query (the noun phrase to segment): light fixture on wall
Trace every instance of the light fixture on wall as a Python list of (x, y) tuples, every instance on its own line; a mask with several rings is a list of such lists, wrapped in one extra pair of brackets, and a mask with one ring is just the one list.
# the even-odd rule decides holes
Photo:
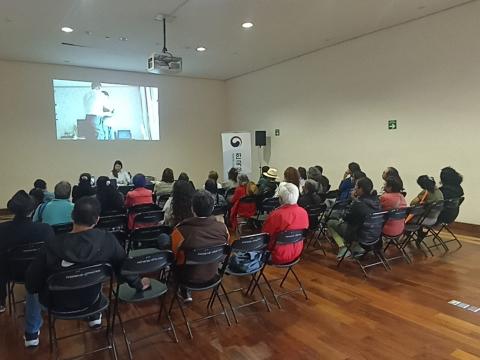
[(70, 27), (65, 26), (61, 28), (61, 31), (66, 33), (70, 33), (74, 31), (74, 29)]
[(201, 52), (203, 52), (207, 50), (205, 47), (201, 46), (200, 46), (196, 48), (196, 51)]
[(253, 27), (255, 25), (251, 22), (244, 22), (243, 24), (242, 22), (242, 27), (245, 29), (249, 29)]

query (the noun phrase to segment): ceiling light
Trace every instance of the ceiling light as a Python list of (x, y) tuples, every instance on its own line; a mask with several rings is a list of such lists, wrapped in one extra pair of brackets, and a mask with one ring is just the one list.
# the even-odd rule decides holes
[(70, 33), (74, 31), (74, 29), (69, 27), (62, 27), (61, 30), (62, 31), (66, 33)]
[(248, 29), (253, 27), (254, 25), (253, 23), (249, 22), (244, 22), (242, 25), (243, 28)]
[(202, 46), (200, 46), (195, 49), (199, 52), (203, 52), (206, 51), (206, 48)]

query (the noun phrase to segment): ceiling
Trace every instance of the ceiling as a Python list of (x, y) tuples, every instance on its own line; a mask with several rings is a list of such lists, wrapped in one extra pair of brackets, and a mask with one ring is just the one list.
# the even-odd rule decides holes
[[(217, 79), (227, 79), (259, 69), (352, 38), (471, 1), (467, 0), (44, 0), (40, 1), (22, 0), (0, 0), (0, 59), (7, 59), (145, 72), (147, 57), (153, 52), (162, 52), (162, 23), (154, 20), (157, 14), (174, 14), (167, 25), (167, 46), (169, 51), (184, 58), (184, 70), (180, 76), (187, 76)], [(246, 20), (252, 21), (255, 26), (247, 31), (240, 26)], [(73, 27), (75, 31), (67, 34), (60, 31), (61, 26)], [(195, 50), (200, 45), (205, 46), (207, 51), (200, 53)], [(64, 46), (62, 42), (80, 45), (85, 47)], [(127, 37), (128, 41), (121, 41), (119, 37)]]

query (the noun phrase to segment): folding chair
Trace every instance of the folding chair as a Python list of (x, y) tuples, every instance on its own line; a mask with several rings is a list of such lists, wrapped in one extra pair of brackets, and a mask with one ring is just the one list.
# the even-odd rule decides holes
[[(106, 320), (107, 322), (106, 335), (107, 344), (102, 347), (75, 357), (76, 358), (108, 350), (117, 360), (117, 354), (110, 323), (112, 299), (113, 279), (113, 272), (112, 267), (108, 264), (100, 264), (89, 266), (81, 267), (53, 274), (47, 279), (48, 291), (48, 304), (42, 304), (47, 308), (48, 314), (48, 322), (50, 345), (50, 352), (54, 353), (56, 359), (59, 359), (58, 348), (58, 342), (63, 339), (82, 335), (92, 330), (87, 330), (77, 333), (68, 335), (58, 338), (55, 325), (57, 320), (84, 320), (91, 316), (101, 313), (106, 312)], [(68, 310), (55, 307), (55, 298), (70, 292), (77, 294), (84, 290), (94, 287), (100, 287), (105, 283), (109, 283), (108, 297), (100, 292), (98, 299), (90, 306), (77, 309), (70, 309)]]
[(149, 249), (155, 252), (159, 249), (168, 250), (166, 249), (171, 249), (171, 243), (169, 238), (162, 236), (162, 234), (170, 235), (173, 229), (168, 226), (162, 225), (155, 226), (139, 228), (132, 231), (130, 235), (127, 250), (128, 255), (133, 250), (150, 248)]
[[(454, 241), (458, 243), (459, 246), (458, 249), (462, 247), (462, 244), (457, 237), (451, 230), (449, 226), (455, 221), (458, 215), (460, 207), (464, 200), (464, 196), (460, 198), (450, 199), (444, 200), (444, 204), (443, 211), (440, 213), (438, 221), (436, 225), (430, 228), (430, 231), (435, 234), (436, 237), (440, 239), (445, 246), (447, 251), (450, 251), (447, 244)], [(445, 229), (453, 238), (447, 240), (443, 239), (440, 235)], [(439, 227), (437, 230), (437, 225)]]
[(316, 236), (316, 233), (321, 231), (321, 227), (322, 219), (326, 212), (327, 208), (326, 204), (320, 204), (322, 205), (311, 207), (307, 207), (306, 210), (308, 214), (309, 220), (309, 224), (306, 248), (310, 247), (310, 245), (313, 245), (315, 251), (315, 246), (317, 243), (325, 256), (326, 254), (325, 250), (319, 240)]
[(170, 198), (171, 194), (164, 194), (157, 197), (156, 202), (159, 208), (162, 209), (164, 208), (165, 204), (168, 200)]
[[(250, 276), (251, 278), (249, 286), (244, 294), (252, 296), (254, 292), (250, 293), (250, 290), (255, 281), (256, 276), (262, 271), (266, 264), (268, 259), (268, 249), (267, 251), (269, 235), (265, 233), (260, 233), (241, 237), (234, 242), (231, 246), (229, 260), (230, 260), (225, 270), (225, 275), (237, 277), (245, 277)], [(254, 253), (258, 258), (258, 267), (250, 270), (242, 272), (234, 269), (231, 265), (233, 257), (241, 253)], [(248, 303), (233, 307), (229, 299), (228, 302), (236, 323), (238, 323), (238, 320), (235, 311), (241, 308), (250, 306), (258, 303), (263, 302), (269, 312), (271, 311), (270, 307), (261, 287), (258, 287), (261, 296), (261, 300), (252, 301)], [(225, 292), (225, 295), (228, 299), (228, 295), (235, 292), (242, 292), (245, 288), (239, 288)]]
[[(418, 238), (418, 243), (423, 245), (429, 252), (432, 257), (434, 256), (432, 250), (430, 249), (437, 248), (440, 246), (444, 249), (446, 254), (448, 252), (448, 248), (441, 237), (435, 232), (434, 228), (437, 223), (439, 217), (444, 207), (444, 202), (445, 201), (441, 200), (430, 204), (428, 214), (425, 218), (422, 223), (422, 227), (421, 232), (424, 228), (426, 230), (421, 238)], [(432, 238), (433, 244), (428, 245), (426, 241), (428, 238)]]
[[(281, 308), (278, 298), (292, 293), (301, 291), (307, 301), (308, 297), (304, 288), (298, 276), (294, 271), (294, 267), (301, 259), (301, 255), (297, 257), (297, 258), (290, 262), (285, 264), (274, 264), (269, 260), (266, 265), (281, 269), (288, 269), (282, 279), (268, 280), (264, 272), (266, 267), (264, 267), (255, 279), (250, 293), (251, 295), (255, 291), (256, 287), (260, 287), (260, 278), (263, 278), (265, 283), (270, 291), (279, 309)], [(291, 230), (282, 232), (277, 235), (275, 246), (276, 247), (286, 246), (302, 242), (302, 246), (305, 239), (306, 229), (302, 230)], [(271, 283), (277, 281), (281, 280), (280, 287), (283, 288), (283, 285), (289, 274), (292, 273), (299, 286), (299, 288), (276, 294), (272, 287)]]
[(143, 227), (149, 227), (153, 226), (160, 225), (164, 218), (164, 212), (158, 209), (156, 210), (151, 210), (139, 213), (135, 213), (134, 217), (132, 230), (137, 229)]
[(123, 231), (127, 232), (127, 217), (125, 213), (121, 214), (102, 215), (99, 220), (95, 227), (111, 232)]
[[(139, 292), (132, 288), (127, 284), (121, 284), (117, 282), (117, 286), (115, 294), (114, 316), (112, 322), (112, 332), (113, 332), (115, 321), (115, 317), (118, 317), (120, 325), (128, 352), (129, 359), (133, 358), (131, 346), (135, 343), (157, 335), (158, 332), (133, 340), (128, 338), (125, 328), (125, 324), (129, 322), (139, 320), (154, 315), (151, 313), (143, 315), (139, 317), (123, 321), (119, 310), (119, 302), (130, 304), (136, 304), (150, 301), (159, 300), (159, 311), (155, 314), (158, 314), (158, 321), (160, 321), (164, 306), (166, 295), (168, 291), (168, 278), (165, 274), (174, 261), (174, 254), (170, 251), (158, 251), (154, 253), (150, 253), (146, 252), (142, 255), (142, 250), (138, 250), (135, 257), (126, 259), (123, 264), (121, 272), (122, 276), (133, 276), (137, 275), (142, 276), (147, 274), (151, 276), (156, 275), (156, 279), (150, 277), (151, 288), (145, 291)], [(175, 330), (174, 325), (168, 313), (165, 311), (169, 326), (166, 331), (171, 330), (175, 340), (178, 344), (178, 339)]]
[(346, 210), (351, 201), (347, 200), (343, 200), (341, 201), (335, 201), (331, 207), (325, 211), (323, 215), (319, 220), (319, 232), (315, 241), (315, 243), (321, 244), (322, 237), (326, 239), (330, 245), (333, 250), (337, 245), (329, 235), (328, 230), (327, 224), (329, 220), (336, 218), (341, 218), (343, 214)]
[[(386, 260), (390, 261), (397, 259), (404, 259), (408, 263), (412, 263), (411, 259), (406, 252), (404, 248), (402, 248), (401, 239), (405, 233), (405, 226), (400, 234), (392, 235), (388, 235), (382, 232), (382, 238), (386, 244), (383, 251)], [(409, 207), (397, 209), (390, 210), (387, 215), (387, 219), (385, 225), (391, 221), (401, 221), (404, 223), (410, 211)], [(397, 256), (387, 257), (385, 255), (388, 249), (392, 244), (401, 254)]]
[[(244, 235), (243, 230), (244, 227), (247, 228), (247, 225), (250, 230), (252, 230), (256, 228), (256, 224), (254, 222), (255, 218), (246, 218), (241, 216), (237, 214), (237, 235), (240, 236)], [(252, 195), (253, 196), (245, 196), (239, 200), (239, 205), (244, 204), (257, 204), (258, 200), (256, 196)]]
[[(380, 261), (378, 261), (364, 265), (358, 258), (354, 257), (355, 260), (360, 267), (366, 279), (368, 277), (365, 269), (382, 264), (386, 271), (391, 270), (388, 260), (384, 257), (382, 246), (383, 244), (381, 234), (388, 212), (377, 212), (369, 215), (365, 220), (360, 230), (357, 240), (360, 246), (366, 251), (363, 255), (364, 256), (371, 252)], [(351, 250), (353, 242), (347, 243), (347, 250), (337, 262), (337, 267), (341, 267), (340, 266), (346, 256)]]
[(16, 318), (16, 305), (23, 302), (25, 300), (17, 301), (16, 302), (14, 290), (16, 284), (25, 285), (25, 273), (30, 264), (36, 257), (40, 249), (44, 246), (44, 242), (34, 242), (32, 243), (24, 244), (16, 247), (7, 252), (6, 256), (8, 272), (7, 283), (7, 294), (9, 310), (10, 314), (13, 314)]
[[(228, 260), (229, 246), (225, 244), (203, 248), (184, 250), (185, 261), (182, 266), (207, 266), (212, 264), (223, 265), (213, 279), (202, 284), (183, 281), (181, 277), (177, 277), (176, 285), (174, 294), (172, 298), (168, 313), (170, 315), (172, 311), (173, 307), (176, 302), (181, 311), (190, 339), (193, 339), (193, 336), (190, 324), (194, 322), (203, 321), (223, 314), (229, 326), (232, 326), (227, 311), (219, 294), (220, 287), (225, 295), (225, 290), (222, 284), (223, 277)], [(211, 290), (211, 295), (207, 304), (207, 310), (211, 309), (213, 305), (213, 301), (217, 298), (222, 308), (222, 312), (201, 317), (193, 320), (189, 320), (186, 315), (184, 308), (184, 304), (178, 298), (177, 293), (180, 288), (195, 292), (199, 292)], [(225, 298), (229, 301), (228, 297)]]
[(262, 199), (258, 206), (257, 211), (257, 221), (262, 222), (264, 222), (269, 213), (270, 213), (276, 209), (280, 206), (280, 202), (278, 197), (269, 197), (271, 198), (266, 198)]
[(73, 227), (73, 223), (62, 223), (64, 224), (59, 224), (53, 225), (51, 226), (56, 236), (57, 235), (68, 233), (72, 231)]

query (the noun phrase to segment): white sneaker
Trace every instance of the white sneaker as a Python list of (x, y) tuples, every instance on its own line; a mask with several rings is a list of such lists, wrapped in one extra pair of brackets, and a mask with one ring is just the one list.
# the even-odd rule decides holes
[(26, 348), (28, 348), (37, 347), (39, 344), (39, 338), (40, 332), (36, 333), (35, 335), (35, 333), (31, 334), (27, 333), (24, 334), (24, 343)]
[(100, 312), (100, 315), (98, 319), (92, 320), (88, 322), (88, 326), (93, 329), (98, 328), (102, 325), (102, 315)]
[(6, 311), (6, 307), (2, 305), (0, 305), (0, 314), (5, 312)]

